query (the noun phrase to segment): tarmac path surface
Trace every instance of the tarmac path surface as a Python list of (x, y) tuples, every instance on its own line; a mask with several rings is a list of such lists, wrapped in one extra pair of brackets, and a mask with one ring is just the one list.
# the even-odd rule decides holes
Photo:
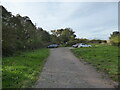
[(111, 83), (110, 85), (110, 81), (102, 77), (102, 75), (96, 71), (93, 67), (82, 62), (72, 54), (72, 53), (68, 47), (59, 47), (61, 48), (56, 48), (50, 49), (51, 54), (50, 55), (47, 60), (42, 72), (41, 73), (38, 81), (36, 82), (35, 87), (36, 88), (112, 88), (114, 87)]

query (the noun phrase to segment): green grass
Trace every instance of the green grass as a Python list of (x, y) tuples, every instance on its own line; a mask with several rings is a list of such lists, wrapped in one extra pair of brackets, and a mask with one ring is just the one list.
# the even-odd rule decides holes
[(36, 50), (29, 52), (25, 52), (19, 55), (15, 56), (8, 57), (4, 57), (2, 60), (2, 65), (3, 63), (2, 70), (3, 71), (2, 74), (3, 74), (2, 79), (3, 82), (2, 83), (3, 88), (25, 88), (30, 87), (34, 84), (38, 77), (40, 72), (42, 69), (46, 60), (44, 60), (48, 57), (49, 53), (49, 50), (47, 49), (38, 49), (40, 50)]
[(90, 63), (98, 69), (96, 70), (105, 71), (109, 76), (109, 78), (110, 76), (113, 80), (118, 81), (118, 76), (120, 73), (120, 71), (118, 75), (118, 59), (120, 56), (118, 53), (118, 47), (114, 46), (104, 45), (100, 45), (101, 44), (97, 45), (92, 46), (94, 47), (86, 48), (80, 48), (72, 49), (72, 52), (79, 58), (83, 59), (85, 61)]

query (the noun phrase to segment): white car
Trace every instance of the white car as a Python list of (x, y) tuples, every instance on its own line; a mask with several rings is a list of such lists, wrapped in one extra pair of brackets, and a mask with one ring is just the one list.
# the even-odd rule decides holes
[(72, 47), (77, 48), (79, 44), (80, 43), (76, 43), (78, 44), (72, 45)]
[(87, 45), (87, 44), (82, 43), (78, 45), (78, 48), (83, 47), (93, 47), (91, 45)]

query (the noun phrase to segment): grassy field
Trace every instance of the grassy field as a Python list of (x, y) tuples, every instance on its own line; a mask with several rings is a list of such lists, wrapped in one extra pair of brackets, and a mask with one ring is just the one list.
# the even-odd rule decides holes
[(41, 49), (37, 50), (29, 52), (25, 52), (19, 55), (11, 57), (7, 57), (2, 59), (3, 67), (2, 66), (3, 73), (2, 71), (3, 77), (2, 76), (3, 81), (2, 79), (3, 88), (24, 88), (31, 87), (35, 82), (37, 79), (40, 71), (41, 71), (44, 64), (46, 60), (44, 60), (48, 57), (49, 53), (49, 50), (47, 49)]
[(72, 52), (79, 58), (83, 59), (85, 61), (90, 63), (98, 69), (96, 70), (105, 71), (109, 76), (109, 78), (110, 76), (113, 80), (118, 81), (118, 76), (120, 73), (118, 75), (118, 59), (120, 56), (119, 54), (118, 56), (118, 47), (114, 46), (104, 45), (100, 45), (101, 44), (97, 45), (92, 46), (94, 47), (86, 48), (80, 48), (72, 49)]

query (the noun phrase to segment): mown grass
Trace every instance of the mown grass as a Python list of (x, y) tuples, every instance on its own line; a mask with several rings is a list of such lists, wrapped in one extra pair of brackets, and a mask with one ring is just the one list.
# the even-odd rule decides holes
[(118, 70), (118, 58), (120, 58), (120, 55), (118, 53), (118, 49), (119, 47), (107, 45), (102, 45), (98, 44), (100, 45), (94, 45), (93, 47), (87, 48), (80, 48), (72, 49), (72, 51), (77, 57), (82, 59), (87, 62), (91, 63), (93, 65), (97, 68), (97, 70), (105, 71), (113, 80), (118, 81), (118, 76), (120, 73)]
[(49, 50), (47, 49), (40, 49), (38, 50), (37, 50), (29, 52), (25, 52), (21, 54), (16, 56), (6, 57), (5, 56), (2, 60), (3, 67), (2, 65), (2, 82), (3, 80), (2, 84), (3, 88), (26, 88), (30, 87), (34, 84), (37, 79), (39, 74), (43, 67), (46, 60), (44, 60), (48, 57), (49, 53)]

